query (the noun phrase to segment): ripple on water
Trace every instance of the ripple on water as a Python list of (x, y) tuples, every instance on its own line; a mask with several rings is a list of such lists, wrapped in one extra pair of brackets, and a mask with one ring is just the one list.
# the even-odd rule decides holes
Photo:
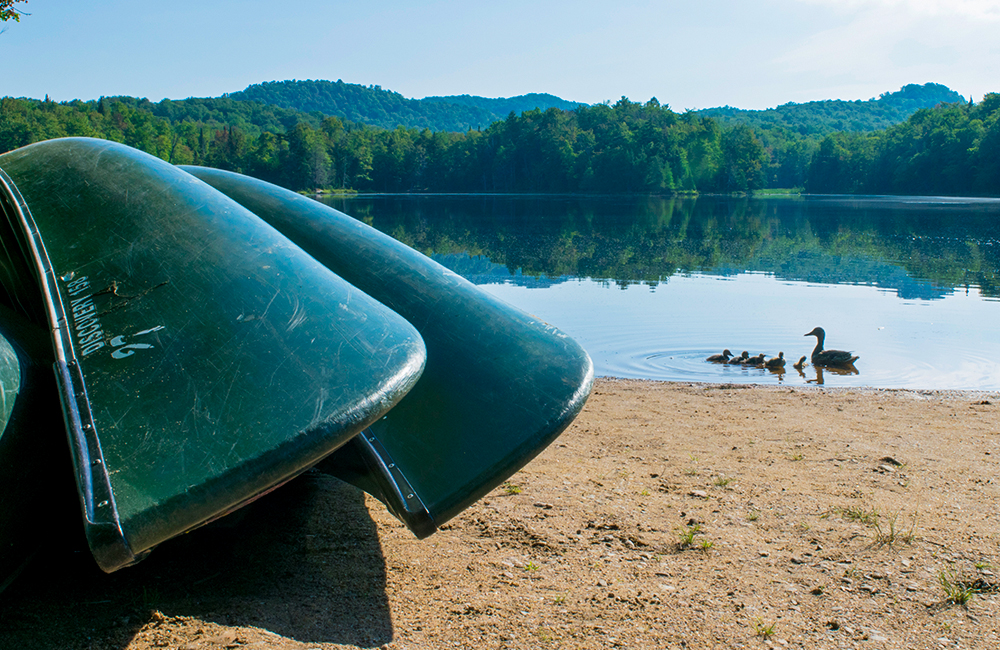
[(791, 376), (800, 375), (788, 362), (783, 369), (771, 369), (749, 366), (706, 362), (706, 357), (719, 352), (705, 349), (674, 349), (666, 350), (624, 352), (603, 360), (599, 367), (598, 373), (607, 376), (620, 376), (632, 378), (649, 378), (670, 381), (779, 384)]
[(996, 361), (970, 351), (954, 352), (951, 363), (944, 367), (932, 360), (896, 356), (896, 351), (887, 351), (895, 363), (887, 363), (876, 353), (868, 355), (868, 361), (862, 359), (851, 369), (814, 367), (807, 361), (802, 371), (791, 366), (802, 355), (786, 356), (786, 366), (781, 370), (706, 362), (706, 358), (719, 350), (700, 348), (646, 349), (633, 343), (616, 347), (606, 340), (600, 352), (593, 356), (598, 375), (671, 381), (784, 385), (875, 386), (891, 388), (923, 388), (932, 387), (967, 390), (1000, 385)]

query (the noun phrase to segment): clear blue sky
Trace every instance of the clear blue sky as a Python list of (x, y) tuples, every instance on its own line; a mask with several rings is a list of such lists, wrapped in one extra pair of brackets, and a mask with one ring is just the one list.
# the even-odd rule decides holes
[(542, 91), (587, 104), (627, 97), (642, 102), (654, 96), (676, 110), (729, 105), (752, 109), (820, 99), (867, 99), (910, 83), (939, 82), (978, 102), (986, 92), (1000, 91), (1000, 0), (509, 0), (505, 2), (368, 0), (159, 0), (31, 0), (19, 7), (30, 13), (0, 34), (0, 96), (89, 100), (104, 95), (133, 95), (154, 100), (219, 95), (269, 80), (324, 79), (378, 85), (410, 97), (458, 94), (504, 97)]

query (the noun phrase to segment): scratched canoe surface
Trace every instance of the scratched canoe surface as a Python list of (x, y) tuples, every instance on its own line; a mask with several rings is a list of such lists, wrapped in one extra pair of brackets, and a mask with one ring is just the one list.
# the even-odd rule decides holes
[(546, 323), (486, 294), (464, 279), (407, 246), (334, 209), (270, 184), (229, 172), (195, 167), (183, 167), (264, 219), (336, 273), (406, 318), (420, 331), (427, 348), (427, 368), (415, 387), (383, 418), (318, 466), (359, 486), (379, 498), (419, 536), (425, 536), (514, 473), (553, 440), (579, 412), (590, 392), (593, 376), (592, 360), (576, 342)]
[(0, 592), (4, 589), (31, 557), (48, 541), (56, 537), (65, 538), (74, 510), (72, 471), (66, 447), (58, 395), (52, 370), (52, 347), (46, 328), (31, 323), (0, 305)]
[(389, 410), (416, 383), (426, 358), (421, 336), (406, 321), (324, 267), (250, 212), (190, 175), (158, 159), (119, 144), (84, 138), (69, 138), (35, 144), (0, 156), (3, 257), (0, 276), (9, 304), (51, 328), (56, 371), (91, 551), (106, 572), (132, 563), (161, 542), (223, 514), (307, 469)]

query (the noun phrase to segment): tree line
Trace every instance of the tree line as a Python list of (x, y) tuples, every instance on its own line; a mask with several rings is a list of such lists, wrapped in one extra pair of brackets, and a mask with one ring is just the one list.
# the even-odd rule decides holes
[(5, 97), (0, 100), (0, 152), (54, 137), (87, 136), (122, 142), (175, 164), (198, 164), (241, 172), (297, 190), (332, 188), (380, 192), (571, 192), (614, 193), (751, 192), (768, 188), (804, 188), (811, 192), (938, 193), (1000, 195), (1000, 95), (990, 94), (980, 104), (956, 103), (918, 111), (901, 124), (871, 133), (839, 132), (821, 136), (780, 126), (754, 127), (736, 121), (726, 122), (690, 111), (677, 113), (653, 99), (643, 104), (627, 100), (566, 110), (555, 108), (514, 113), (481, 129), (456, 132), (400, 127), (387, 129), (288, 108), (227, 98), (151, 101), (126, 97), (66, 102)]
[(813, 193), (844, 193), (1000, 196), (1000, 94), (990, 93), (979, 103), (956, 103), (918, 111), (905, 122), (871, 134), (837, 133), (826, 136), (813, 156), (805, 184), (806, 190)]

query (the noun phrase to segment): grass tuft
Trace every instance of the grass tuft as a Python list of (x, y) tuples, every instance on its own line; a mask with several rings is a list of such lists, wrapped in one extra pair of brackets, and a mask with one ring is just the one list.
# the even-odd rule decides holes
[(947, 570), (942, 570), (938, 576), (939, 583), (945, 592), (945, 602), (965, 606), (971, 601), (976, 592), (974, 584), (965, 578)]
[(694, 544), (694, 537), (702, 530), (699, 524), (693, 524), (678, 531), (679, 540), (678, 545), (679, 549), (682, 550), (689, 548)]
[(914, 518), (909, 529), (905, 531), (896, 526), (900, 514), (896, 513), (885, 518), (885, 524), (881, 518), (877, 518), (871, 525), (873, 532), (875, 546), (886, 546), (893, 547), (898, 544), (911, 545), (915, 539), (916, 518)]
[(519, 494), (523, 491), (521, 487), (513, 483), (508, 481), (503, 484), (502, 487), (506, 495), (514, 495)]
[(766, 624), (763, 620), (758, 618), (754, 623), (754, 627), (755, 635), (762, 638), (767, 639), (774, 635), (775, 632), (776, 622), (771, 622), (770, 624)]

